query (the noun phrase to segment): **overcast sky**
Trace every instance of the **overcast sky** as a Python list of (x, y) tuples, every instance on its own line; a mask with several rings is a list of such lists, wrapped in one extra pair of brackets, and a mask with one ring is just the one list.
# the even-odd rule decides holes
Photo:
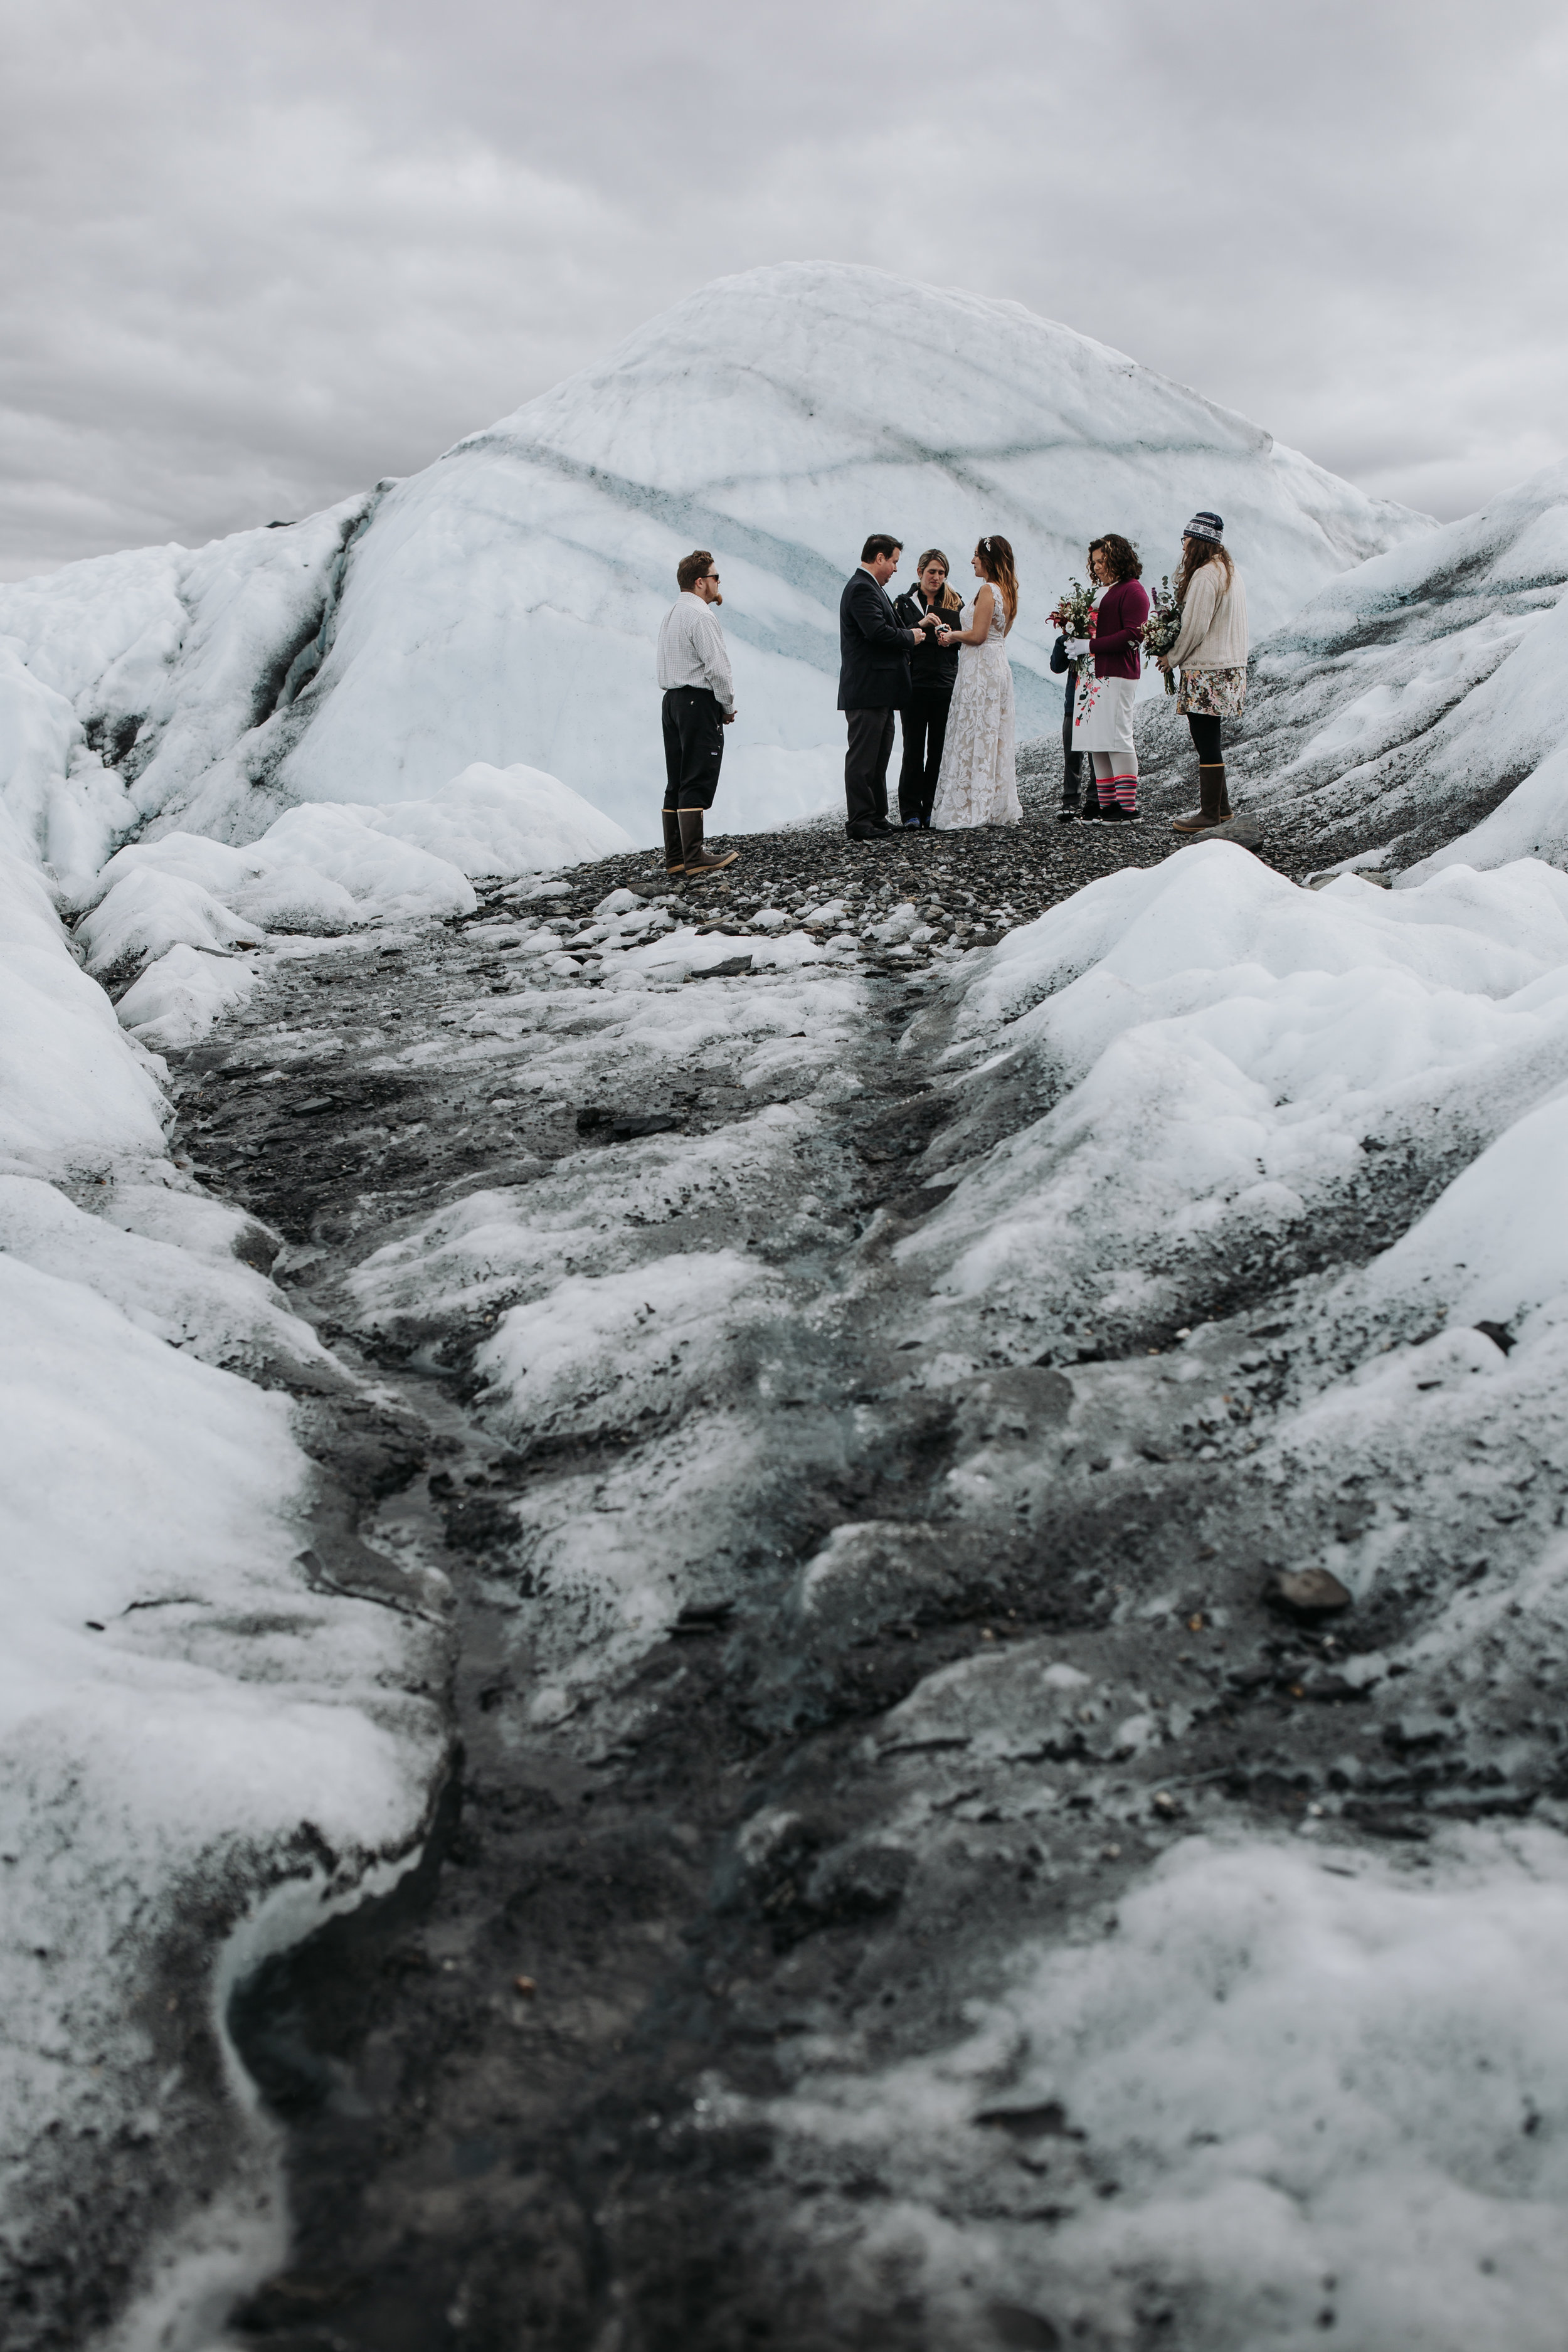
[(509, 411), (710, 278), (772, 260), (831, 257), (1018, 299), (1230, 404), (1365, 488), (1450, 517), (1568, 451), (1568, 307), (1564, 300), (1568, 11), (1533, 0), (1488, 9), (1450, 0), (961, 0), (895, 6), (879, 0), (4, 0), (4, 348), (0, 354), (0, 573), (13, 578), (80, 555), (299, 515), (384, 476), (416, 470), (460, 435)]

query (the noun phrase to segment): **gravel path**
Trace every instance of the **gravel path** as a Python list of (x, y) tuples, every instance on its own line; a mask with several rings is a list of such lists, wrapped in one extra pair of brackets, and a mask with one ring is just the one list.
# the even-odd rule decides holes
[[(1023, 746), (1017, 763), (1025, 824), (962, 834), (901, 834), (887, 845), (849, 843), (837, 820), (819, 821), (766, 834), (724, 835), (715, 824), (710, 839), (740, 853), (736, 864), (708, 881), (670, 883), (660, 856), (646, 850), (575, 867), (538, 899), (530, 889), (496, 888), (483, 894), (481, 915), (526, 898), (533, 916), (553, 925), (568, 949), (588, 914), (610, 892), (626, 887), (682, 923), (693, 920), (742, 940), (779, 931), (779, 917), (848, 944), (875, 970), (920, 969), (998, 939), (1094, 879), (1131, 866), (1152, 866), (1186, 846), (1170, 833), (1170, 816), (1191, 804), (1184, 778), (1146, 793), (1147, 812), (1135, 824), (1058, 821), (1060, 748), (1049, 741)], [(1299, 881), (1323, 861), (1310, 843), (1268, 837), (1254, 853)]]

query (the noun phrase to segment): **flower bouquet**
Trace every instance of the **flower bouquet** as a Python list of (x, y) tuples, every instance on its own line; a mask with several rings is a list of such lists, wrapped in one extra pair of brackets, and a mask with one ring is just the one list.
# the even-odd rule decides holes
[[(1155, 659), (1169, 653), (1175, 644), (1181, 630), (1182, 609), (1171, 588), (1170, 579), (1166, 574), (1153, 598), (1151, 612), (1142, 632), (1142, 643), (1150, 657)], [(1163, 673), (1164, 692), (1173, 694), (1176, 689), (1175, 672), (1168, 670)]]
[[(1068, 591), (1058, 600), (1053, 617), (1068, 638), (1084, 639), (1089, 636), (1091, 617), (1095, 610), (1096, 587), (1085, 587), (1074, 577)], [(1068, 664), (1075, 673), (1080, 674), (1089, 667), (1090, 657), (1080, 657)]]

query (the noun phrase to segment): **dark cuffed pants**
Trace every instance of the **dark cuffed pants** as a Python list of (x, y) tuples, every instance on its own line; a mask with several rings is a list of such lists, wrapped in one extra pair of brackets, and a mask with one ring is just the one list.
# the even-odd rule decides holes
[(894, 710), (890, 708), (846, 710), (848, 736), (845, 770), (847, 832), (852, 836), (869, 833), (887, 819), (887, 775), (894, 741)]
[(952, 695), (916, 697), (901, 709), (902, 758), (898, 790), (899, 814), (902, 824), (917, 818), (921, 826), (929, 826), (939, 777)]
[(715, 795), (723, 751), (723, 716), (714, 693), (706, 688), (688, 686), (667, 689), (663, 698), (662, 723), (667, 772), (666, 809), (710, 809)]
[(1073, 726), (1076, 688), (1076, 679), (1065, 697), (1062, 738), (1064, 762), (1062, 807), (1077, 811), (1086, 794), (1093, 792), (1092, 763), (1089, 756), (1073, 749)]

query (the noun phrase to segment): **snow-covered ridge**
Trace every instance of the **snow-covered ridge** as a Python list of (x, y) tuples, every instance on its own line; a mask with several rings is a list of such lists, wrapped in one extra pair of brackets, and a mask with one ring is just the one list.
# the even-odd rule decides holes
[[(78, 964), (28, 846), (0, 811), (0, 1361), (6, 1458), (0, 1496), (0, 1838), (6, 1887), (0, 1934), (0, 2269), (36, 2268), (51, 2310), (101, 2315), (128, 2249), (108, 2168), (133, 2137), (147, 2234), (179, 2210), (202, 2173), (217, 2195), (243, 2177), (254, 2200), (246, 2228), (276, 2241), (279, 2224), (253, 2205), (268, 2190), (272, 2140), (258, 2121), (208, 2095), (218, 2021), (180, 2012), (203, 1994), (189, 1960), (193, 1918), (205, 1919), (207, 1960), (275, 1888), (293, 1883), (301, 1919), (351, 1897), (369, 1869), (408, 1851), (426, 1815), (446, 1729), (426, 1691), (440, 1664), (439, 1598), (408, 1593), (397, 1612), (333, 1588), (321, 1515), (332, 1500), (292, 1426), (289, 1391), (331, 1400), (352, 1384), (267, 1276), (277, 1238), (205, 1193), (165, 1156), (165, 1067), (121, 1028), (106, 993)], [(66, 2210), (84, 2217), (68, 2246), (58, 2229)]]
[(962, 586), (975, 538), (996, 529), (1014, 541), (1025, 595), (1012, 648), (1024, 732), (1048, 732), (1059, 698), (1047, 677), (1047, 612), (1098, 530), (1134, 535), (1154, 572), (1174, 565), (1181, 525), (1197, 504), (1223, 510), (1262, 626), (1282, 621), (1341, 570), (1428, 528), (1427, 519), (1367, 498), (1244, 420), (1104, 346), (1011, 304), (837, 264), (779, 265), (714, 283), (640, 330), (603, 361), (457, 446), (426, 469), (287, 529), (246, 531), (195, 552), (169, 547), (95, 560), (0, 592), (0, 779), (14, 812), (68, 887), (79, 887), (116, 841), (142, 827), (252, 842), (293, 802), (428, 800), (473, 763), (543, 770), (648, 840), (663, 777), (652, 647), (679, 555), (699, 542), (719, 552), (741, 709), (727, 761), (722, 820), (739, 829), (777, 823), (830, 802), (843, 750), (836, 701), (837, 595), (870, 528), (946, 547)]
[(1426, 857), (1490, 866), (1524, 855), (1563, 862), (1568, 844), (1568, 464), (1546, 468), (1471, 516), (1369, 561), (1329, 584), (1257, 650), (1246, 717), (1229, 757), (1253, 809), (1300, 817), (1346, 850), (1360, 848), (1373, 826), (1391, 866), (1426, 872)]

